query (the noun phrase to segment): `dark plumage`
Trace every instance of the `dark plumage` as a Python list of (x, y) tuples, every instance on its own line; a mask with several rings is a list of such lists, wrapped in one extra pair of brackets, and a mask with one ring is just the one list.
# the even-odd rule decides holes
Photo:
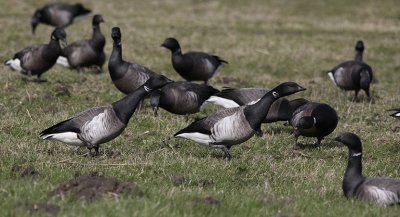
[(67, 120), (61, 122), (41, 132), (39, 136), (43, 139), (48, 139), (60, 141), (72, 145), (85, 146), (91, 151), (94, 147), (96, 156), (98, 152), (100, 144), (110, 141), (120, 135), (127, 125), (139, 102), (144, 96), (153, 90), (161, 87), (171, 82), (170, 80), (163, 76), (159, 75), (150, 79), (143, 85), (134, 92), (115, 102), (102, 106), (95, 107), (82, 112)]
[[(226, 108), (242, 106), (242, 105), (251, 104), (256, 102), (266, 94), (269, 90), (262, 88), (242, 88), (236, 89), (230, 88), (226, 88), (210, 97), (207, 101), (214, 104), (220, 105)], [(279, 121), (288, 121), (291, 116), (289, 102), (286, 98), (282, 97), (273, 102), (263, 123), (269, 123)]]
[(287, 82), (281, 84), (267, 93), (255, 104), (224, 109), (210, 115), (209, 116), (194, 122), (187, 127), (181, 130), (174, 135), (175, 136), (189, 139), (201, 144), (216, 148), (223, 148), (226, 158), (231, 159), (231, 156), (229, 150), (232, 145), (243, 143), (253, 136), (260, 127), (262, 122), (265, 118), (272, 103), (278, 98), (292, 94), (306, 89), (293, 82)]
[(223, 63), (228, 63), (227, 61), (223, 60), (217, 56), (212, 55), (202, 52), (189, 52), (182, 54), (181, 48), (178, 42), (175, 38), (168, 38), (160, 45), (170, 50), (172, 55), (172, 63), (173, 67), (182, 77), (188, 81), (204, 81), (206, 84), (210, 78), (215, 74), (219, 66)]
[(347, 198), (358, 198), (384, 205), (400, 204), (400, 180), (391, 178), (381, 177), (364, 177), (362, 174), (362, 143), (357, 135), (349, 132), (346, 132), (335, 138), (335, 140), (342, 143), (348, 147), (349, 151), (348, 164), (344, 175), (342, 187), (344, 194)]
[(362, 56), (364, 49), (364, 45), (362, 41), (358, 41), (355, 48), (356, 52), (355, 60), (347, 61), (342, 63), (338, 65), (328, 72), (329, 77), (335, 84), (337, 86), (342, 89), (347, 91), (350, 90), (354, 90), (355, 92), (354, 100), (358, 100), (358, 93), (360, 89), (364, 90), (368, 98), (370, 98), (370, 84), (374, 79), (373, 75), (373, 71), (371, 67), (367, 64), (362, 61)]
[(102, 71), (102, 67), (106, 59), (104, 51), (105, 42), (105, 38), (101, 31), (100, 27), (100, 23), (104, 21), (101, 15), (95, 15), (92, 20), (93, 30), (92, 39), (79, 41), (72, 43), (62, 50), (61, 56), (58, 58), (57, 63), (64, 66), (75, 69), (79, 69), (85, 67), (95, 66), (100, 73)]
[(387, 111), (393, 111), (393, 112), (390, 116), (397, 118), (400, 118), (400, 108), (396, 108), (398, 109), (391, 109)]
[(208, 85), (204, 84), (198, 84), (184, 81), (180, 81), (169, 84), (158, 90), (153, 91), (151, 95), (151, 106), (153, 107), (154, 113), (156, 116), (158, 107), (160, 107), (172, 113), (180, 115), (187, 115), (199, 112), (202, 107), (204, 102), (212, 95), (220, 91)]
[(37, 75), (37, 81), (45, 81), (40, 78), (42, 74), (51, 68), (55, 64), (57, 59), (61, 52), (61, 49), (59, 41), (61, 40), (66, 47), (67, 43), (65, 31), (61, 28), (56, 28), (52, 33), (50, 42), (47, 44), (32, 45), (23, 49), (15, 54), (13, 58), (4, 63), (12, 69), (18, 71), (22, 74), (30, 76), (33, 75)]
[(113, 82), (117, 89), (126, 94), (131, 93), (147, 81), (150, 77), (157, 76), (158, 74), (147, 68), (141, 65), (131, 62), (124, 61), (122, 58), (121, 32), (119, 27), (113, 27), (111, 35), (113, 39), (113, 49), (108, 63), (108, 67), (111, 78)]
[(290, 121), (291, 126), (294, 128), (295, 142), (294, 147), (297, 149), (298, 145), (297, 141), (299, 136), (312, 137), (316, 137), (317, 141), (314, 145), (318, 147), (320, 144), (322, 139), (329, 134), (334, 131), (338, 123), (338, 117), (336, 112), (333, 108), (326, 104), (313, 102), (309, 102), (302, 105), (295, 110)]
[(48, 4), (41, 8), (36, 10), (33, 15), (31, 19), (32, 33), (34, 34), (38, 24), (41, 23), (56, 27), (61, 27), (63, 28), (73, 23), (76, 19), (80, 17), (90, 15), (91, 11), (83, 6), (83, 5), (79, 3), (75, 4), (57, 3)]

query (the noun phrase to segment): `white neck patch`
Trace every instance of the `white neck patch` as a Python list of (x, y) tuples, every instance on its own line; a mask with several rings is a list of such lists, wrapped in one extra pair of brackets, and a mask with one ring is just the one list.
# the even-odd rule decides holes
[(151, 92), (152, 90), (152, 89), (146, 86), (144, 86), (145, 91), (147, 92)]
[(357, 157), (362, 155), (361, 151), (360, 153), (356, 153), (352, 154), (352, 157)]
[(278, 98), (279, 96), (279, 94), (275, 91), (273, 91), (272, 94), (274, 97), (274, 98)]
[(314, 126), (317, 122), (317, 121), (315, 117), (313, 117)]
[(57, 40), (56, 39), (54, 35), (51, 35), (51, 39), (53, 40)]

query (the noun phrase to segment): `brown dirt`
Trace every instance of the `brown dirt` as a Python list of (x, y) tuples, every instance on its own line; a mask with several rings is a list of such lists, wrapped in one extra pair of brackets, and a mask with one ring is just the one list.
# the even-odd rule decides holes
[(111, 177), (105, 177), (98, 174), (94, 172), (89, 174), (81, 175), (77, 174), (77, 176), (61, 185), (54, 190), (48, 193), (49, 196), (70, 194), (78, 199), (85, 200), (89, 202), (92, 202), (101, 198), (106, 197), (115, 197), (121, 195), (136, 195), (141, 196), (142, 194), (137, 185), (134, 183), (120, 181), (115, 178)]

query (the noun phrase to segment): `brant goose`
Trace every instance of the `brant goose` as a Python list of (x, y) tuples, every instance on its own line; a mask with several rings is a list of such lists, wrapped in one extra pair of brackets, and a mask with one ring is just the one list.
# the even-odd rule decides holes
[[(320, 146), (321, 141), (324, 137), (333, 132), (336, 127), (338, 123), (338, 117), (336, 111), (330, 106), (326, 104), (322, 103), (311, 102), (307, 102), (296, 109), (293, 113), (291, 118), (289, 122), (294, 129), (294, 134), (295, 138), (294, 149), (298, 148), (298, 136), (312, 137), (316, 137), (317, 141), (315, 144), (316, 147)], [(299, 100), (301, 101), (305, 99)]]
[(396, 118), (400, 118), (400, 108), (396, 108), (398, 109), (391, 109), (387, 111), (392, 111), (395, 112), (390, 115), (391, 116)]
[(48, 4), (41, 8), (36, 10), (33, 15), (31, 20), (32, 32), (34, 35), (37, 25), (40, 23), (42, 23), (56, 27), (65, 27), (71, 24), (80, 17), (86, 16), (90, 14), (92, 11), (82, 6), (84, 5), (79, 3), (75, 4), (57, 3)]
[(47, 44), (32, 45), (23, 49), (15, 54), (13, 58), (4, 63), (12, 69), (18, 71), (22, 74), (30, 76), (33, 75), (37, 75), (37, 79), (33, 80), (39, 82), (47, 80), (40, 78), (42, 74), (48, 70), (55, 64), (57, 59), (61, 52), (61, 48), (59, 43), (60, 39), (65, 47), (67, 45), (66, 34), (63, 28), (56, 28), (52, 33), (50, 42)]
[(182, 77), (188, 81), (203, 81), (207, 84), (208, 80), (215, 74), (219, 66), (223, 63), (228, 63), (227, 61), (220, 59), (220, 57), (208, 54), (204, 52), (189, 52), (182, 54), (181, 48), (178, 42), (175, 38), (168, 38), (160, 45), (170, 50), (172, 55), (172, 63), (173, 67)]
[(251, 105), (246, 105), (238, 107), (224, 109), (210, 115), (209, 116), (194, 122), (187, 127), (178, 132), (173, 136), (189, 139), (201, 144), (215, 148), (222, 148), (225, 154), (228, 159), (232, 159), (229, 150), (232, 145), (243, 143), (253, 136), (260, 127), (263, 120), (264, 120), (271, 105), (276, 99), (304, 90), (304, 88), (293, 82), (287, 82), (279, 85), (275, 88), (265, 94), (258, 102)]
[(119, 27), (113, 27), (112, 30), (113, 47), (111, 55), (108, 63), (108, 67), (109, 71), (112, 81), (119, 91), (123, 92), (124, 94), (128, 94), (132, 92), (142, 85), (151, 77), (158, 75), (158, 74), (143, 66), (138, 64), (125, 61), (122, 58), (121, 32)]
[(355, 90), (355, 95), (353, 100), (358, 101), (358, 93), (360, 89), (364, 90), (368, 98), (370, 98), (370, 93), (369, 91), (370, 87), (370, 83), (374, 80), (372, 68), (367, 64), (362, 61), (362, 56), (364, 48), (364, 45), (362, 41), (357, 41), (355, 49), (356, 53), (355, 60), (349, 61), (344, 62), (338, 65), (328, 72), (328, 75), (335, 85), (342, 89), (347, 91), (350, 90)]
[[(263, 88), (241, 88), (237, 89), (229, 88), (225, 88), (220, 92), (215, 94), (208, 99), (207, 102), (222, 106), (225, 108), (238, 107), (243, 105), (254, 104), (268, 92), (268, 90)], [(289, 101), (286, 98), (282, 97), (273, 102), (263, 123), (269, 123), (279, 121), (288, 121), (291, 117)]]
[(335, 138), (335, 141), (341, 142), (348, 147), (349, 151), (348, 164), (344, 176), (342, 186), (344, 194), (347, 198), (358, 198), (384, 205), (389, 205), (400, 204), (400, 180), (386, 177), (366, 177), (362, 175), (362, 143), (357, 135), (349, 132), (346, 132)]
[(79, 71), (81, 67), (86, 67), (95, 66), (100, 73), (102, 71), (102, 67), (106, 59), (104, 51), (105, 42), (105, 38), (101, 32), (100, 27), (100, 23), (104, 21), (101, 15), (95, 15), (92, 20), (93, 30), (92, 39), (79, 41), (72, 43), (62, 50), (62, 55), (58, 58), (57, 63), (66, 67), (76, 69)]
[(89, 154), (93, 148), (96, 156), (98, 153), (100, 144), (110, 141), (120, 135), (127, 125), (139, 102), (146, 94), (165, 85), (172, 81), (161, 75), (150, 79), (135, 91), (116, 102), (102, 106), (94, 107), (82, 112), (67, 120), (61, 122), (41, 132), (39, 136), (43, 139), (57, 140), (71, 145), (86, 146), (89, 150)]
[(188, 114), (193, 114), (201, 111), (206, 104), (205, 101), (212, 95), (220, 91), (206, 84), (198, 84), (185, 81), (179, 81), (166, 85), (160, 89), (152, 92), (151, 97), (151, 105), (153, 109), (155, 115), (157, 115), (158, 106), (172, 113), (180, 115), (185, 115), (188, 121)]

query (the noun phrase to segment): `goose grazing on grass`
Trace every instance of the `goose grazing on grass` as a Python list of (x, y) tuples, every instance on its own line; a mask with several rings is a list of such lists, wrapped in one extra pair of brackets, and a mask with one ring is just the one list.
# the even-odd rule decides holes
[(390, 115), (391, 116), (396, 118), (400, 118), (400, 108), (396, 108), (398, 109), (391, 109), (387, 111), (392, 111), (395, 112)]
[(219, 57), (203, 52), (189, 52), (182, 54), (181, 48), (178, 42), (175, 38), (168, 38), (160, 45), (170, 50), (172, 55), (172, 64), (175, 71), (179, 73), (182, 77), (188, 81), (203, 81), (207, 84), (208, 80), (215, 74), (219, 66), (223, 63), (228, 63), (227, 61), (223, 60)]
[(105, 38), (101, 32), (100, 25), (104, 21), (101, 15), (95, 15), (92, 20), (93, 30), (92, 39), (79, 41), (72, 43), (62, 50), (61, 56), (58, 58), (57, 63), (66, 67), (79, 70), (83, 67), (89, 67), (94, 66), (97, 68), (98, 72), (102, 72), (102, 67), (106, 59), (104, 51), (105, 42)]
[(150, 79), (143, 85), (133, 92), (120, 100), (107, 105), (95, 107), (82, 112), (67, 120), (61, 122), (41, 132), (39, 136), (43, 139), (47, 139), (60, 141), (70, 145), (85, 146), (89, 149), (89, 154), (93, 148), (97, 156), (99, 152), (99, 145), (112, 140), (122, 133), (122, 132), (126, 127), (140, 100), (147, 94), (153, 90), (161, 87), (171, 82), (170, 80), (163, 76), (159, 75)]
[(157, 115), (158, 106), (172, 113), (180, 115), (186, 115), (186, 119), (188, 119), (188, 115), (196, 113), (202, 110), (204, 104), (207, 99), (212, 95), (220, 91), (206, 84), (199, 84), (183, 81), (179, 81), (181, 82), (176, 82), (166, 85), (160, 89), (152, 92), (151, 97), (151, 105), (153, 109), (155, 115)]
[(113, 41), (113, 47), (111, 55), (108, 63), (108, 67), (111, 78), (116, 88), (125, 94), (129, 94), (145, 83), (150, 77), (157, 76), (158, 74), (147, 68), (143, 66), (138, 64), (125, 61), (122, 58), (121, 32), (119, 27), (114, 27), (111, 34)]
[(293, 82), (287, 82), (279, 85), (275, 88), (265, 94), (258, 102), (251, 105), (246, 105), (238, 107), (229, 108), (218, 111), (204, 118), (194, 122), (187, 127), (178, 132), (173, 136), (189, 139), (201, 144), (215, 148), (222, 148), (226, 156), (230, 161), (231, 157), (229, 150), (232, 145), (243, 143), (252, 137), (260, 127), (261, 123), (265, 118), (272, 103), (279, 98), (285, 96), (301, 91), (306, 89)]
[(23, 49), (15, 54), (13, 58), (5, 62), (5, 65), (8, 65), (12, 69), (20, 72), (21, 74), (30, 76), (33, 75), (37, 75), (37, 79), (33, 80), (39, 82), (46, 81), (45, 79), (41, 79), (41, 75), (48, 70), (55, 64), (57, 59), (61, 52), (61, 49), (59, 41), (63, 41), (62, 42), (65, 47), (67, 44), (66, 35), (65, 31), (61, 28), (56, 28), (52, 33), (50, 42), (47, 44), (32, 45)]
[(366, 177), (362, 175), (362, 143), (357, 135), (349, 132), (346, 132), (335, 138), (335, 141), (341, 142), (348, 147), (349, 151), (348, 164), (344, 175), (342, 187), (344, 194), (347, 198), (357, 198), (384, 205), (389, 205), (400, 204), (400, 180), (386, 177)]
[(31, 19), (32, 32), (34, 35), (38, 24), (41, 23), (56, 27), (61, 27), (63, 28), (71, 24), (76, 20), (81, 17), (87, 16), (91, 14), (91, 10), (87, 9), (83, 5), (79, 3), (75, 4), (57, 3), (48, 4), (41, 8), (36, 10), (33, 15)]
[(289, 122), (294, 129), (294, 133), (295, 139), (294, 148), (297, 149), (298, 147), (298, 136), (312, 137), (316, 137), (318, 141), (314, 144), (317, 148), (319, 146), (323, 138), (333, 132), (336, 127), (338, 123), (338, 117), (336, 111), (330, 106), (324, 103), (308, 102), (298, 107), (293, 113), (292, 117)]
[(356, 91), (353, 100), (358, 101), (358, 93), (360, 89), (364, 90), (368, 98), (370, 98), (370, 84), (374, 79), (373, 75), (373, 71), (371, 67), (367, 64), (362, 61), (362, 54), (364, 49), (364, 45), (362, 41), (358, 41), (355, 48), (356, 52), (355, 60), (347, 61), (342, 63), (338, 65), (328, 72), (328, 75), (335, 85), (342, 89), (347, 91), (352, 90)]
[[(263, 88), (242, 88), (236, 89), (230, 88), (226, 88), (210, 97), (207, 102), (222, 106), (225, 108), (238, 107), (244, 105), (250, 104), (254, 104), (268, 92), (268, 90)], [(269, 123), (279, 121), (287, 121), (291, 118), (289, 102), (286, 98), (282, 97), (273, 102), (263, 123)]]

